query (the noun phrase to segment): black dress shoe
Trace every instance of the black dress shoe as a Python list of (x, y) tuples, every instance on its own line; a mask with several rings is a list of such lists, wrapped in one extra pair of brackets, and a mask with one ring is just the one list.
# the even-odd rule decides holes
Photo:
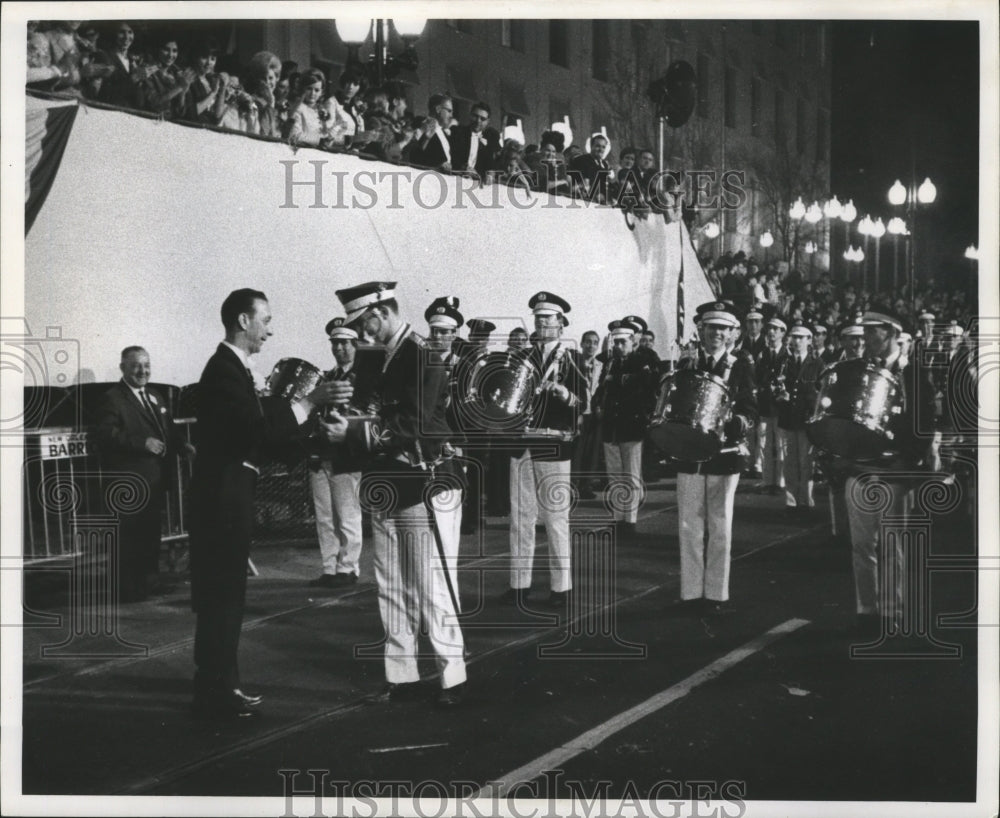
[(233, 695), (242, 701), (246, 705), (250, 707), (256, 707), (260, 705), (264, 696), (244, 693), (241, 689), (237, 688), (232, 691)]
[(522, 589), (509, 588), (498, 598), (502, 605), (525, 607), (530, 594), (530, 589), (526, 588)]
[(435, 701), (435, 706), (440, 709), (452, 709), (457, 707), (463, 703), (465, 699), (466, 683), (462, 683), (458, 685), (440, 690)]
[(733, 608), (728, 601), (718, 601), (706, 599), (705, 613), (710, 616), (716, 617), (729, 615), (733, 612)]
[(703, 598), (681, 599), (668, 607), (666, 613), (670, 616), (678, 617), (699, 616), (704, 611), (706, 600)]
[(411, 683), (388, 683), (378, 692), (367, 697), (365, 701), (369, 704), (386, 704), (392, 702), (398, 702), (415, 701), (425, 696), (425, 689), (419, 681)]
[(308, 585), (312, 587), (331, 588), (337, 587), (337, 574), (329, 574), (325, 573), (320, 576), (310, 581)]
[(568, 606), (570, 595), (569, 591), (560, 592), (552, 591), (546, 601), (546, 607), (557, 610), (565, 610)]
[(261, 715), (261, 711), (256, 707), (247, 703), (239, 692), (234, 690), (227, 693), (212, 695), (196, 695), (192, 703), (192, 713), (196, 718), (208, 720), (222, 720), (255, 718)]
[(353, 573), (339, 573), (335, 574), (327, 587), (336, 588), (346, 588), (354, 586), (358, 580), (358, 576)]

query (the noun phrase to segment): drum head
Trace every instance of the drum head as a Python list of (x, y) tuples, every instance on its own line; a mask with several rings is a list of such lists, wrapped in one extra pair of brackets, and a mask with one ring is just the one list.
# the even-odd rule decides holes
[(462, 409), (463, 417), (470, 427), (495, 432), (514, 431), (526, 427), (540, 399), (536, 392), (540, 380), (537, 369), (531, 361), (522, 355), (505, 352), (494, 352), (476, 359), (470, 378), (469, 396)]
[(824, 417), (807, 423), (806, 428), (807, 436), (814, 445), (837, 456), (855, 460), (870, 457), (882, 452), (886, 447), (886, 438), (882, 432), (870, 429), (855, 421), (837, 417)]
[(680, 423), (665, 422), (649, 427), (649, 437), (658, 448), (675, 460), (691, 462), (704, 462), (713, 458), (720, 450), (722, 446), (720, 439), (714, 434)]

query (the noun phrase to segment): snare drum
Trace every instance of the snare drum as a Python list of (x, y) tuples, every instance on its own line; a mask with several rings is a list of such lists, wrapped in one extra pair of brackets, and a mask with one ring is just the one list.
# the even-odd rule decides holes
[(667, 374), (661, 379), (655, 411), (649, 429), (649, 436), (664, 453), (677, 460), (693, 462), (705, 462), (719, 453), (723, 446), (725, 424), (731, 415), (732, 401), (727, 385), (721, 378), (709, 373), (690, 369)]
[(814, 445), (830, 453), (853, 460), (878, 457), (892, 447), (894, 435), (890, 428), (891, 420), (902, 411), (900, 386), (896, 377), (887, 370), (860, 360), (841, 361), (825, 370), (820, 379), (820, 386), (814, 411), (806, 425), (807, 436)]
[(509, 351), (484, 352), (469, 362), (467, 394), (463, 402), (462, 416), (475, 430), (496, 432), (520, 431), (526, 428), (539, 400), (538, 393), (540, 374), (534, 363), (522, 353)]
[(322, 378), (322, 371), (307, 361), (296, 358), (283, 358), (277, 362), (267, 380), (266, 389), (266, 394), (280, 397), (292, 403), (296, 403), (307, 395), (311, 393)]

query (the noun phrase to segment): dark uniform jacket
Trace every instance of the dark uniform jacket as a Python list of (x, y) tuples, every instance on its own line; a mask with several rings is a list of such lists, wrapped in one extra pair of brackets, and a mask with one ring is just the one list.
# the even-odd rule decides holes
[[(425, 340), (406, 325), (396, 348), (387, 352), (385, 364), (375, 385), (378, 419), (350, 423), (345, 443), (353, 455), (363, 458), (365, 463), (361, 489), (362, 497), (371, 497), (371, 505), (388, 513), (413, 506), (446, 489), (460, 487), (459, 471), (451, 458), (449, 439), (453, 436), (447, 420), (448, 368), (427, 345)], [(429, 495), (424, 491), (433, 477), (442, 477), (445, 482), (436, 482)], [(388, 492), (376, 489), (376, 482), (391, 487)], [(381, 505), (380, 497), (387, 497), (386, 506)]]
[[(380, 377), (381, 360), (367, 354), (356, 354), (353, 364), (346, 373), (338, 366), (324, 373), (323, 380), (349, 381), (354, 388), (354, 395), (347, 407), (337, 407), (338, 412), (350, 416), (375, 414), (376, 408), (372, 405), (376, 381)], [(362, 467), (362, 459), (342, 443), (329, 443), (321, 433), (317, 417), (309, 425), (306, 447), (309, 469), (318, 470), (323, 461), (329, 461), (333, 473), (338, 474), (360, 471)]]
[[(748, 433), (759, 420), (755, 392), (753, 366), (747, 357), (724, 352), (710, 369), (704, 348), (699, 347), (697, 357), (689, 357), (678, 362), (678, 370), (695, 369), (713, 374), (726, 381), (733, 400), (732, 417), (726, 424), (723, 449), (745, 445)], [(693, 474), (722, 475), (738, 474), (745, 469), (749, 458), (749, 452), (734, 451), (722, 453), (704, 463), (677, 462), (678, 472)]]
[[(487, 171), (498, 169), (498, 162), (501, 149), (500, 136), (497, 130), (492, 128), (485, 128), (481, 134), (473, 135), (471, 127), (467, 125), (458, 125), (451, 128), (449, 137), (452, 159), (452, 169), (456, 171), (467, 170), (474, 170), (484, 177)], [(480, 139), (475, 168), (468, 168), (468, 162), (472, 137)]]
[[(579, 352), (559, 342), (544, 360), (541, 346), (536, 345), (520, 353), (530, 359), (544, 379), (566, 386), (571, 396), (569, 404), (548, 392), (541, 392), (528, 420), (528, 432), (522, 440), (523, 447), (511, 452), (511, 457), (521, 457), (525, 450), (530, 450), (533, 457), (549, 460), (570, 460), (572, 453), (572, 439), (578, 431), (578, 418), (587, 406), (587, 383), (582, 373), (583, 365)], [(532, 435), (531, 430), (547, 430), (555, 434)]]
[(789, 399), (777, 401), (778, 426), (785, 430), (804, 430), (806, 421), (812, 416), (815, 408), (819, 378), (826, 365), (811, 351), (800, 361), (790, 354), (785, 366), (785, 378), (784, 387)]
[(618, 443), (643, 440), (655, 405), (659, 375), (657, 366), (651, 366), (650, 359), (644, 355), (637, 355), (638, 349), (620, 360), (613, 357), (605, 367), (600, 384), (594, 396), (594, 407), (600, 417), (603, 442)]
[(195, 436), (197, 450), (190, 489), (192, 505), (191, 549), (192, 601), (195, 611), (206, 605), (241, 607), (254, 515), (254, 496), (257, 474), (250, 466), (259, 467), (274, 451), (277, 446), (298, 434), (298, 423), (289, 402), (276, 397), (260, 398), (256, 394), (252, 377), (236, 354), (221, 343), (206, 365), (199, 382)]
[(789, 357), (787, 351), (783, 347), (776, 351), (766, 346), (756, 361), (755, 377), (757, 396), (757, 404), (760, 417), (771, 417), (777, 414), (777, 405), (774, 394), (784, 388), (784, 381), (779, 379), (784, 378), (785, 368)]
[(755, 339), (751, 339), (749, 335), (744, 336), (740, 343), (740, 349), (750, 354), (755, 364), (759, 359), (761, 354), (767, 346), (764, 333), (762, 333)]

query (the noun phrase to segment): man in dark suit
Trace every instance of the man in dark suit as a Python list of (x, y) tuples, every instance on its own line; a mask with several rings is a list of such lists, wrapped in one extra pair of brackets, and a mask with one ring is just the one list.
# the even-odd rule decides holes
[(450, 171), (452, 167), (451, 147), (449, 140), (453, 111), (453, 100), (446, 95), (436, 94), (431, 96), (428, 103), (429, 115), (409, 146), (404, 158), (413, 165), (435, 169), (441, 171)]
[(458, 125), (452, 128), (449, 138), (452, 160), (452, 169), (456, 171), (465, 171), (474, 170), (480, 177), (484, 177), (488, 171), (497, 169), (501, 149), (500, 136), (496, 129), (487, 127), (491, 113), (490, 107), (484, 102), (477, 102), (470, 108), (470, 125)]
[(354, 389), (343, 382), (323, 382), (309, 395), (293, 405), (280, 398), (259, 398), (255, 390), (249, 360), (272, 334), (270, 306), (262, 291), (242, 289), (231, 292), (222, 304), (221, 315), (226, 337), (205, 366), (199, 383), (196, 432), (197, 450), (191, 485), (191, 562), (192, 606), (197, 615), (194, 651), (195, 667), (193, 712), (200, 717), (245, 717), (257, 715), (260, 698), (241, 692), (237, 658), (246, 589), (247, 562), (252, 537), (255, 487), (260, 468), (274, 445), (294, 438), (314, 407), (348, 401)]
[(813, 337), (812, 328), (800, 321), (789, 330), (789, 356), (785, 370), (784, 391), (777, 398), (777, 413), (783, 451), (783, 473), (786, 491), (786, 511), (796, 510), (801, 512), (814, 507), (813, 488), (813, 461), (810, 442), (806, 433), (806, 423), (814, 411), (818, 389), (819, 378), (825, 366), (810, 346)]
[[(151, 371), (150, 358), (146, 350), (139, 346), (130, 346), (122, 350), (120, 364), (123, 379), (104, 394), (99, 410), (96, 433), (103, 467), (133, 474), (142, 480), (148, 492), (148, 499), (137, 511), (121, 514), (119, 532), (118, 571), (119, 601), (136, 602), (146, 599), (150, 591), (148, 577), (157, 575), (166, 472), (165, 465), (180, 448), (191, 451), (190, 445), (183, 445), (175, 431), (168, 405), (161, 395), (148, 387)], [(155, 584), (152, 589), (155, 593), (166, 589)]]
[(609, 184), (614, 174), (604, 157), (608, 153), (610, 145), (609, 141), (602, 133), (596, 133), (591, 136), (590, 153), (578, 156), (570, 162), (568, 174), (576, 186), (581, 187), (587, 200), (603, 203), (608, 202)]

